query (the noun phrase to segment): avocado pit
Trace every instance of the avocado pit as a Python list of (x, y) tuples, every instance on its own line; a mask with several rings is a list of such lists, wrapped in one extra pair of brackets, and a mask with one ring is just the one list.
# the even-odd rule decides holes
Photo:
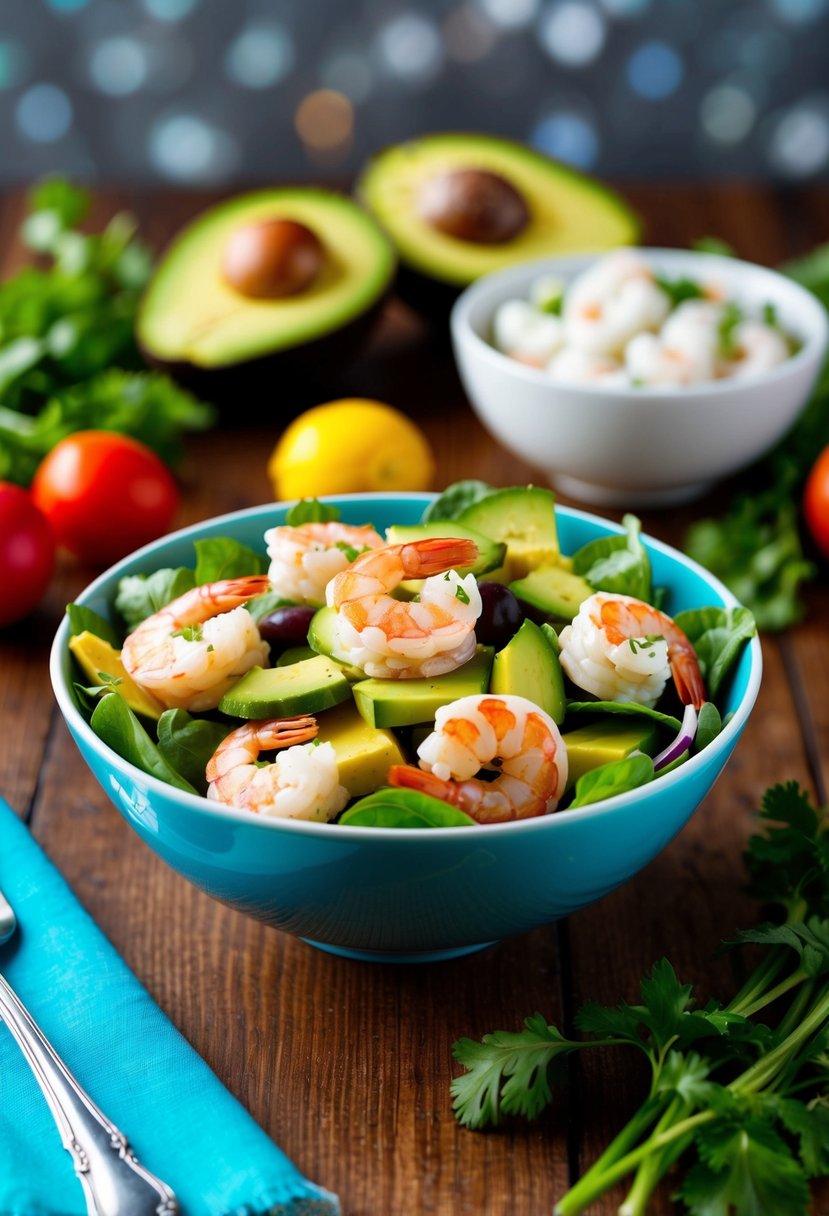
[(518, 236), (526, 227), (530, 219), (529, 209), (522, 195), (503, 177), (488, 170), (468, 168), (440, 173), (426, 180), (418, 194), (417, 207), (420, 217), (435, 230), (464, 241), (481, 244), (504, 244)]
[(303, 224), (290, 219), (272, 218), (247, 224), (233, 231), (225, 246), (222, 261), (222, 273), (226, 283), (243, 296), (254, 299), (277, 299), (295, 295), (308, 289), (320, 273), (326, 258), (324, 246), (314, 232)]

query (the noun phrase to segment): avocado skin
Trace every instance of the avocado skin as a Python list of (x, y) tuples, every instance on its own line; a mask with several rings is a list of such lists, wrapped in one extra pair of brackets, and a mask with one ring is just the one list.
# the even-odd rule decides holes
[[(218, 408), (225, 419), (235, 423), (288, 422), (313, 404), (318, 404), (320, 390), (336, 395), (337, 388), (334, 376), (358, 356), (368, 340), (393, 290), (393, 279), (368, 309), (339, 328), (305, 343), (251, 359), (207, 368), (182, 360), (165, 360), (155, 355), (139, 341), (139, 351), (147, 364), (167, 374), (184, 388)], [(252, 409), (250, 400), (242, 401), (247, 395), (264, 403)]]

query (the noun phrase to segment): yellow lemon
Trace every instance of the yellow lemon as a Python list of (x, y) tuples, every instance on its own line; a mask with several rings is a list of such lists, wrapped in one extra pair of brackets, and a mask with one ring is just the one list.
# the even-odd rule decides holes
[(434, 457), (425, 436), (411, 420), (395, 408), (377, 401), (355, 398), (335, 401), (312, 408), (296, 418), (281, 436), (268, 462), (268, 472), (277, 499), (309, 498), (321, 495), (373, 491), (420, 490), (428, 488), (435, 471)]

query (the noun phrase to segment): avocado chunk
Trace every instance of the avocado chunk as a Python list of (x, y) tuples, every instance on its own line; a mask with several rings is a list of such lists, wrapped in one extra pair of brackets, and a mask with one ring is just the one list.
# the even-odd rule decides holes
[(518, 599), (551, 617), (570, 621), (577, 614), (580, 604), (593, 594), (593, 588), (583, 578), (557, 566), (548, 565), (532, 570), (524, 578), (510, 582), (509, 587)]
[(504, 648), (495, 654), (489, 691), (497, 695), (518, 695), (526, 698), (541, 708), (559, 725), (564, 721), (566, 703), (563, 677), (557, 654), (539, 627), (527, 618)]
[(559, 547), (555, 515), (555, 499), (552, 491), (534, 486), (500, 489), (472, 504), (461, 513), (459, 522), (505, 544), (507, 548), (502, 581), (508, 582), (522, 577), (538, 565), (558, 563)]
[(336, 611), (328, 606), (317, 610), (310, 623), (308, 634), (308, 645), (312, 651), (332, 659), (341, 669), (343, 673), (350, 681), (365, 679), (365, 671), (351, 664), (343, 652), (338, 649), (336, 634)]
[(120, 652), (103, 639), (88, 631), (84, 631), (70, 638), (69, 647), (87, 679), (95, 686), (114, 685), (115, 691), (119, 693), (133, 711), (143, 716), (158, 721), (165, 707), (160, 701), (134, 681), (122, 664)]
[(436, 133), (394, 146), (378, 154), (360, 175), (356, 193), (393, 240), (401, 262), (400, 286), (407, 301), (425, 310), (448, 307), (462, 288), (485, 274), (516, 263), (573, 252), (596, 251), (637, 243), (640, 223), (623, 199), (600, 183), (521, 144), (483, 134)]
[(336, 754), (339, 780), (353, 798), (362, 797), (386, 783), (388, 771), (391, 765), (405, 763), (405, 758), (397, 740), (390, 730), (378, 728), (368, 723), (358, 711), (352, 700), (322, 713), (318, 720), (320, 742), (330, 742)]
[(462, 697), (483, 694), (488, 690), (493, 658), (493, 648), (479, 645), (474, 656), (464, 665), (449, 673), (431, 678), (393, 679), (370, 678), (353, 685), (353, 693), (356, 706), (365, 721), (374, 726), (394, 728), (432, 721), (438, 708)]
[(649, 755), (654, 755), (658, 747), (658, 732), (655, 722), (615, 719), (600, 721), (563, 733), (562, 737), (566, 748), (568, 760), (568, 788), (572, 787), (584, 773), (607, 763), (623, 759), (637, 750)]
[(318, 655), (287, 666), (265, 669), (255, 666), (224, 694), (219, 703), (218, 710), (232, 717), (251, 719), (287, 717), (299, 714), (313, 714), (341, 703), (351, 696), (351, 687), (339, 666), (323, 656)]
[(368, 322), (391, 285), (395, 267), (394, 251), (374, 220), (352, 201), (337, 194), (313, 188), (279, 188), (238, 196), (205, 211), (181, 232), (160, 261), (144, 295), (136, 326), (137, 341), (148, 359), (185, 379), (210, 384), (208, 373), (239, 369), (275, 356), (297, 355), (314, 363), (325, 353), (317, 343), (349, 328), (348, 347), (353, 346), (351, 328)]
[(506, 543), (493, 539), (454, 521), (433, 521), (416, 525), (393, 525), (386, 529), (386, 540), (391, 545), (403, 544), (431, 538), (460, 538), (470, 540), (476, 544), (479, 552), (476, 561), (470, 567), (457, 567), (460, 574), (471, 573), (478, 577), (498, 567), (503, 563), (506, 552)]

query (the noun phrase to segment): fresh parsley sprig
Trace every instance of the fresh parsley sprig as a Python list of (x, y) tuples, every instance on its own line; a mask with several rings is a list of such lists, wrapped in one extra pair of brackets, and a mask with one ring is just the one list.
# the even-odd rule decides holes
[[(644, 1216), (653, 1190), (678, 1161), (685, 1168), (677, 1193), (691, 1216), (807, 1215), (810, 1178), (829, 1174), (829, 814), (816, 809), (806, 793), (792, 782), (768, 789), (759, 812), (765, 829), (752, 837), (744, 855), (753, 893), (779, 915), (777, 920), (737, 934), (736, 940), (765, 950), (757, 969), (726, 1005), (714, 1000), (698, 1009), (691, 985), (680, 981), (669, 961), (662, 959), (640, 983), (640, 1001), (608, 1007), (591, 1002), (582, 1007), (575, 1019), (580, 1038), (568, 1039), (538, 1013), (527, 1019), (523, 1031), (488, 1034), (481, 1042), (458, 1039), (452, 1053), (466, 1071), (452, 1082), (456, 1118), (471, 1129), (492, 1125), (512, 1114), (534, 1119), (550, 1102), (568, 1056), (579, 1050), (625, 1046), (638, 1049), (649, 1063), (650, 1085), (641, 1107), (588, 1171), (555, 1206), (556, 1216), (577, 1216), (620, 1180), (632, 1180), (619, 1216)], [(756, 1016), (776, 1012), (771, 1026)]]

